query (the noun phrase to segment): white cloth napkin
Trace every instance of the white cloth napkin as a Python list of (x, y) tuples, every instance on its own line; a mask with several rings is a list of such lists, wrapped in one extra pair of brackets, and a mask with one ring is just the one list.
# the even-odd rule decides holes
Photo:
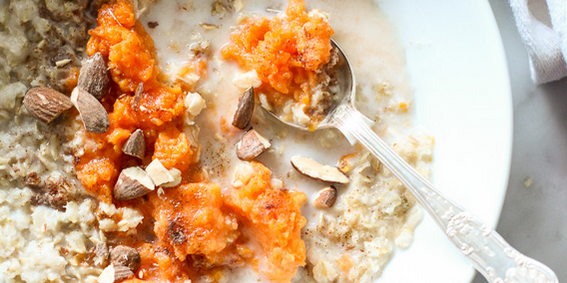
[(518, 30), (527, 49), (530, 59), (530, 66), (532, 78), (537, 84), (558, 80), (567, 75), (567, 0), (509, 0), (514, 16)]

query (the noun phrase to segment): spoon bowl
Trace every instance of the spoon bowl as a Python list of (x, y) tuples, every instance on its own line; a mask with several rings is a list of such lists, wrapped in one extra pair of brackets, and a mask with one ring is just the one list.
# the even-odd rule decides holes
[[(558, 279), (552, 270), (543, 264), (522, 254), (511, 246), (494, 230), (466, 211), (460, 206), (447, 198), (399, 156), (371, 129), (372, 121), (355, 109), (356, 83), (354, 73), (345, 53), (335, 41), (331, 40), (332, 46), (338, 51), (339, 59), (337, 66), (339, 90), (333, 98), (334, 103), (326, 116), (314, 129), (335, 128), (342, 132), (352, 145), (357, 141), (370, 152), (390, 171), (396, 176), (415, 197), (420, 204), (430, 215), (444, 232), (448, 238), (469, 262), (491, 283), (517, 282), (522, 283), (558, 283)], [(283, 120), (275, 114), (265, 110), (282, 123), (301, 130), (314, 130), (307, 127)]]

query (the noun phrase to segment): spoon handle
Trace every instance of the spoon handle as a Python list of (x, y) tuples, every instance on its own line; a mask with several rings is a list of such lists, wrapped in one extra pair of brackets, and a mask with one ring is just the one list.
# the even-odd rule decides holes
[(546, 283), (558, 283), (558, 279), (552, 270), (543, 264), (520, 253), (506, 242), (498, 233), (437, 191), (431, 183), (419, 174), (372, 131), (366, 122), (368, 119), (359, 112), (350, 104), (339, 105), (331, 117), (331, 124), (338, 128), (347, 137), (356, 139), (376, 157), (410, 190), (419, 202), (445, 232), (447, 236), (460, 251), (489, 282), (498, 283), (510, 282), (527, 283), (537, 282)]

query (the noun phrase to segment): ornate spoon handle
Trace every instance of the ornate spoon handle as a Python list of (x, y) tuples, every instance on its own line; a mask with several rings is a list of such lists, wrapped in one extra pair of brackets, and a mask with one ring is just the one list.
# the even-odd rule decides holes
[(495, 231), (438, 192), (431, 183), (420, 175), (371, 130), (368, 124), (368, 119), (359, 112), (350, 104), (343, 104), (336, 109), (331, 118), (330, 124), (334, 125), (350, 139), (355, 138), (385, 165), (413, 194), (419, 202), (428, 212), (445, 232), (448, 237), (462, 253), (489, 282), (500, 283), (508, 282), (529, 283), (558, 283), (558, 279), (552, 270), (541, 263), (522, 254), (512, 247)]

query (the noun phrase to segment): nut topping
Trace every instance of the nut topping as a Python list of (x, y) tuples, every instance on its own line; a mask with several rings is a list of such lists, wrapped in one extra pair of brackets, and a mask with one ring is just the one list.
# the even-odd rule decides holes
[(125, 266), (121, 265), (115, 265), (114, 268), (114, 282), (120, 282), (126, 279), (129, 279), (134, 277), (134, 275), (133, 271), (129, 268)]
[(293, 156), (291, 159), (291, 164), (296, 170), (302, 174), (311, 178), (327, 182), (345, 184), (349, 183), (348, 177), (337, 168), (332, 166), (326, 165), (321, 164), (314, 160), (310, 158), (298, 156)]
[(131, 272), (135, 272), (140, 268), (141, 264), (141, 258), (139, 254), (135, 248), (120, 245), (113, 248), (110, 252), (110, 262), (116, 266), (124, 266), (131, 270)]
[(98, 278), (98, 283), (114, 283), (115, 281), (115, 275), (114, 266), (111, 264), (110, 264), (102, 271)]
[(132, 133), (125, 144), (122, 150), (124, 153), (130, 156), (136, 157), (140, 159), (144, 159), (146, 147), (145, 142), (145, 138), (142, 129), (138, 129)]
[(49, 123), (59, 116), (59, 115), (73, 106), (69, 97), (55, 90), (45, 87), (35, 87), (28, 90), (23, 100), (23, 104), (31, 116), (44, 122), (45, 123)]
[(332, 207), (336, 200), (337, 195), (337, 191), (335, 187), (334, 186), (330, 186), (324, 188), (317, 192), (314, 201), (314, 206), (319, 209), (323, 209)]
[(101, 100), (109, 93), (110, 87), (110, 79), (106, 61), (101, 53), (97, 52), (84, 62), (81, 68), (78, 80), (78, 87), (87, 92), (99, 100)]
[(271, 147), (271, 143), (265, 138), (258, 133), (252, 128), (251, 130), (244, 134), (239, 142), (237, 143), (236, 148), (237, 157), (242, 160), (247, 161), (253, 160), (255, 158)]
[(133, 278), (135, 274), (127, 267), (122, 265), (118, 265), (110, 264), (101, 273), (98, 278), (98, 283), (113, 283), (120, 282), (126, 279)]
[(154, 190), (155, 186), (152, 180), (148, 174), (142, 169), (138, 167), (130, 167), (123, 170), (120, 174), (117, 182), (114, 188), (114, 198), (118, 200), (127, 200), (134, 199), (138, 197), (142, 196)]
[(170, 174), (169, 170), (158, 160), (160, 159), (154, 159), (146, 168), (147, 173), (153, 181), (156, 186), (158, 186), (169, 183), (174, 181), (174, 177)]
[(169, 174), (173, 177), (173, 181), (162, 184), (161, 187), (166, 187), (166, 188), (170, 187), (174, 187), (179, 185), (180, 184), (182, 180), (181, 171), (175, 168), (173, 168), (169, 170)]
[(109, 253), (108, 248), (106, 243), (102, 242), (101, 242), (94, 247), (94, 252), (93, 250), (94, 256), (94, 264), (97, 266), (103, 266), (107, 264), (108, 263)]
[(238, 104), (237, 109), (234, 116), (232, 124), (235, 127), (243, 130), (247, 128), (249, 125), (253, 115), (255, 105), (254, 94), (254, 88), (250, 86), (243, 94), (240, 98)]
[(109, 118), (108, 114), (102, 104), (93, 96), (87, 92), (78, 87), (73, 90), (71, 97), (71, 101), (75, 106), (78, 110), (81, 118), (85, 126), (86, 131), (96, 133), (104, 133), (108, 131), (109, 127)]

